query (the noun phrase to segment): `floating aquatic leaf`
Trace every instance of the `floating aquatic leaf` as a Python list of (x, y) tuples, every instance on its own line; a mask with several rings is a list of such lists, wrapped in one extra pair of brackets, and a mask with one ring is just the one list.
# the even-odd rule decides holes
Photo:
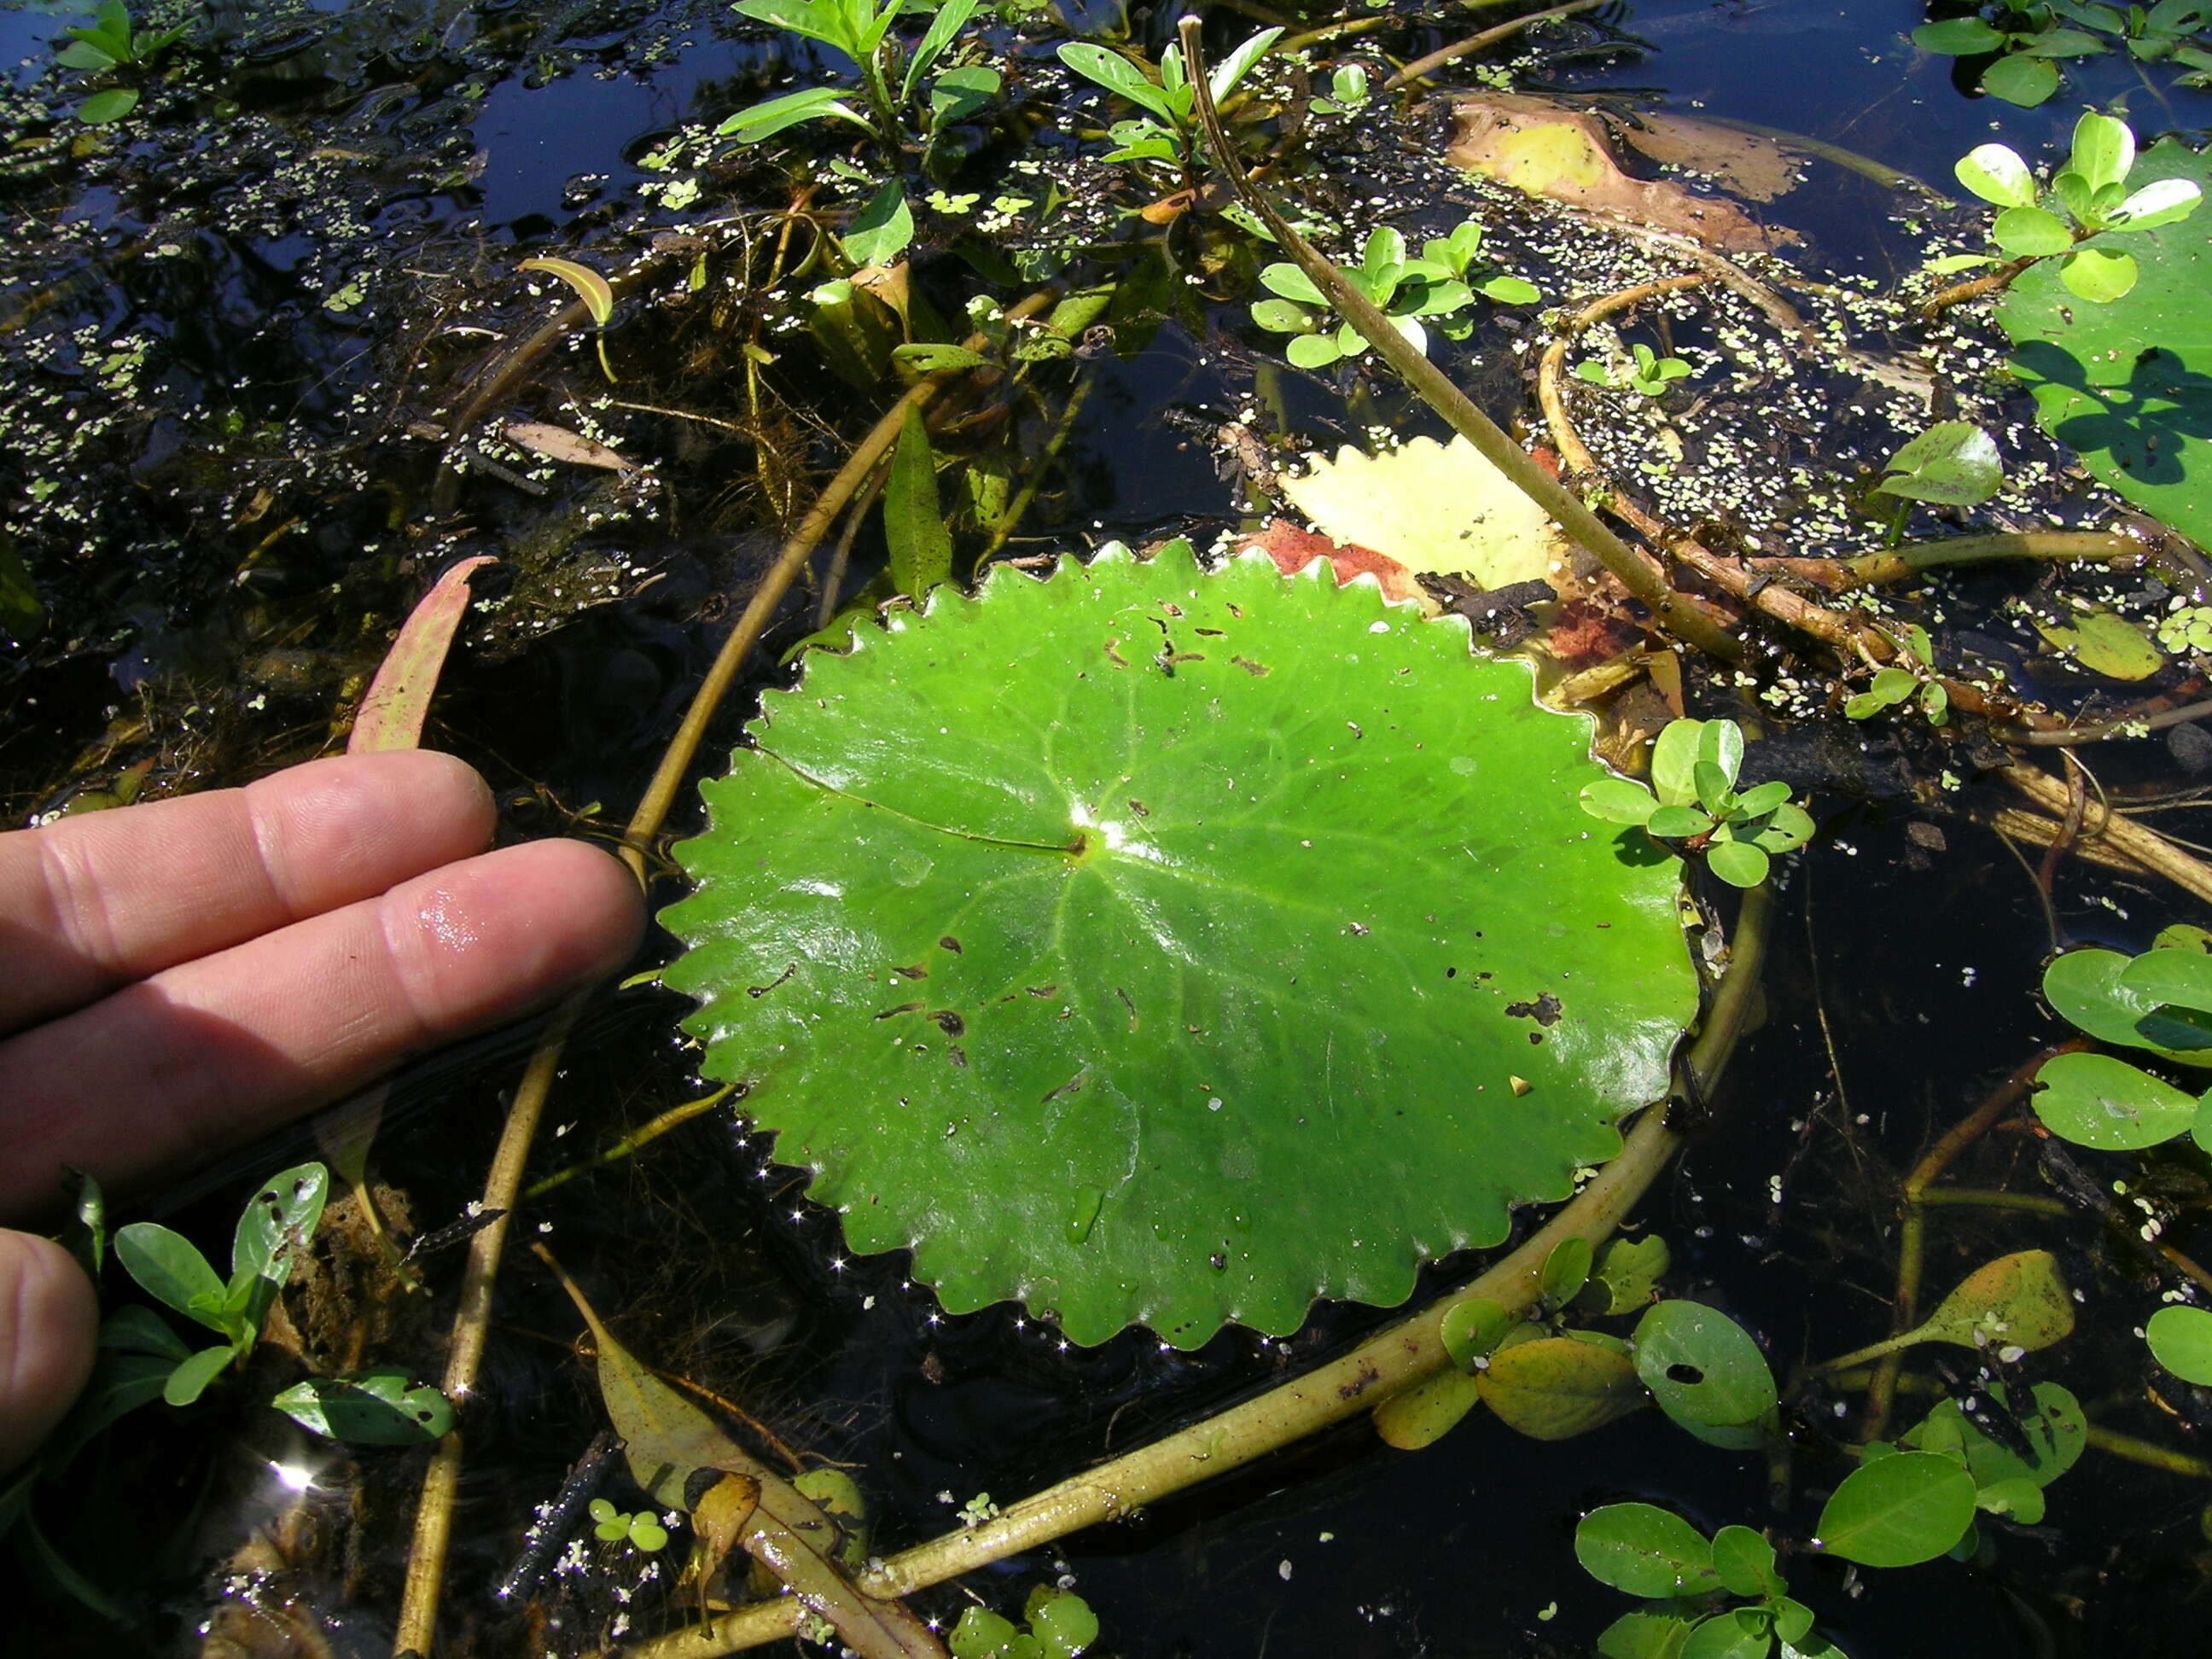
[(2044, 638), (2091, 672), (2114, 679), (2130, 682), (2146, 678), (2165, 665), (2165, 656), (2139, 627), (2107, 611), (2081, 615), (2070, 623), (2036, 622), (2036, 627)]
[(1595, 1253), (1588, 1239), (1575, 1235), (1561, 1241), (1548, 1255), (1540, 1274), (1539, 1293), (1542, 1301), (1557, 1309), (1573, 1300), (1587, 1283)]
[(1508, 1346), (1493, 1354), (1477, 1378), (1480, 1398), (1504, 1424), (1529, 1438), (1547, 1441), (1571, 1438), (1644, 1407), (1647, 1399), (1630, 1358), (1616, 1349), (1571, 1336), (1543, 1337)]
[(1487, 590), (1541, 578), (1565, 556), (1566, 540), (1550, 520), (1462, 438), (1445, 444), (1422, 436), (1376, 456), (1342, 447), (1333, 460), (1316, 458), (1303, 473), (1286, 474), (1281, 481), (1285, 495), (1319, 529), (1337, 541), (1371, 549), (1413, 571), (1464, 575)]
[(2055, 1133), (2073, 1143), (2106, 1151), (2132, 1151), (2154, 1146), (2191, 1130), (2198, 1111), (2198, 1101), (2164, 1081), (2118, 1059), (2099, 1054), (2071, 1053), (2055, 1056), (2040, 1068), (2032, 1103), (2039, 1118)]
[(1636, 1370), (1667, 1416), (1679, 1422), (1719, 1426), (1753, 1425), (1776, 1407), (1778, 1395), (1771, 1374), (1756, 1342), (1740, 1325), (1716, 1310), (1693, 1301), (1672, 1300), (1657, 1303), (1639, 1320), (1633, 1340)]
[(1378, 1436), (1386, 1444), (1401, 1450), (1418, 1450), (1435, 1443), (1481, 1403), (1479, 1380), (1468, 1371), (1449, 1369), (1389, 1398), (1376, 1408), (1371, 1417)]
[(1473, 659), (1462, 623), (1385, 608), (1370, 589), (1285, 579), (1255, 555), (1208, 576), (1182, 548), (1142, 564), (1114, 552), (1042, 581), (1000, 566), (972, 600), (939, 588), (924, 611), (860, 635), (850, 655), (815, 654), (799, 689), (774, 693), (728, 778), (704, 786), (714, 827), (679, 853), (700, 889), (663, 918), (691, 947), (664, 976), (703, 1005), (687, 1021), (715, 1076), (748, 1082), (751, 1109), (863, 1251), (912, 1246), (915, 1273), (957, 1311), (1018, 1297), (1089, 1344), (1139, 1321), (1181, 1346), (1200, 1344), (1226, 1319), (1287, 1333), (1319, 1294), (1396, 1304), (1422, 1258), (1504, 1237), (1510, 1205), (1566, 1196), (1576, 1169), (1613, 1153), (1620, 1112), (1664, 1091), (1667, 1056), (1694, 1000), (1674, 907), (1674, 866), (1620, 858), (1575, 803), (1589, 777), (1588, 724), (1535, 708), (1523, 665)]
[(1632, 1595), (1653, 1598), (1677, 1599), (1708, 1594), (1721, 1589), (1709, 1541), (1689, 1522), (1648, 1503), (1627, 1503), (1603, 1506), (1583, 1516), (1575, 1530), (1575, 1554), (1584, 1569), (1601, 1582)]
[(1741, 1596), (1759, 1598), (1780, 1594), (1785, 1584), (1775, 1570), (1776, 1555), (1772, 1546), (1762, 1534), (1743, 1525), (1728, 1525), (1717, 1531), (1711, 1543), (1715, 1571), (1729, 1593)]
[(1471, 1372), (1477, 1369), (1476, 1362), (1487, 1357), (1519, 1321), (1504, 1304), (1487, 1297), (1474, 1297), (1456, 1304), (1444, 1313), (1438, 1334), (1446, 1352), (1462, 1370)]
[(1960, 1458), (1981, 1490), (2021, 1480), (2038, 1486), (2047, 1485), (2072, 1467), (2087, 1444), (2087, 1419), (2077, 1400), (2069, 1390), (2056, 1383), (2040, 1382), (2031, 1390), (2035, 1410), (2016, 1419), (2022, 1442), (2034, 1452), (2033, 1458), (2023, 1456), (2016, 1446), (1999, 1443), (1965, 1414), (1956, 1401), (1941, 1401), (1923, 1422), (1902, 1437), (1905, 1445), (1918, 1449), (1941, 1452)]
[(1581, 1297), (1583, 1305), (1599, 1315), (1617, 1315), (1646, 1305), (1671, 1264), (1671, 1253), (1664, 1238), (1654, 1234), (1640, 1239), (1613, 1239), (1598, 1255), (1592, 1283)]
[(1710, 1615), (1694, 1627), (1683, 1644), (1680, 1659), (1767, 1659), (1772, 1650), (1772, 1636), (1768, 1618), (1761, 1610), (1737, 1607)]
[(1696, 1615), (1668, 1607), (1654, 1607), (1633, 1610), (1613, 1621), (1598, 1638), (1595, 1649), (1602, 1659), (1679, 1659), (1687, 1638), (1698, 1622)]
[[(2150, 1049), (2165, 1057), (2201, 1066), (2212, 1066), (2212, 1042), (2193, 1053), (2157, 1044), (2144, 1032), (2144, 1024), (2156, 1014), (2164, 999), (2154, 999), (2132, 989), (2127, 977), (2134, 963), (2144, 960), (2107, 950), (2086, 949), (2069, 951), (2053, 959), (2045, 969), (2041, 989), (2054, 1010), (2076, 1027), (2103, 1042)], [(2146, 969), (2142, 981), (2148, 984), (2160, 969)]]
[(2027, 1250), (2008, 1255), (1983, 1265), (1953, 1291), (1916, 1332), (1917, 1340), (1942, 1341), (1969, 1347), (1992, 1345), (2039, 1351), (2063, 1339), (2074, 1328), (2073, 1302), (2058, 1274), (2056, 1259), (2046, 1250)]
[(414, 1384), (402, 1369), (381, 1366), (346, 1377), (311, 1378), (278, 1394), (270, 1403), (315, 1434), (356, 1444), (411, 1444), (435, 1443), (453, 1426), (452, 1404), (436, 1387)]
[[(2003, 301), (1999, 318), (2015, 347), (2014, 365), (2033, 386), (2039, 424), (2077, 453), (2087, 468), (2131, 501), (2202, 544), (2212, 536), (2212, 215), (2201, 211), (2191, 217), (2124, 233), (2124, 247), (2141, 273), (2130, 289), (2108, 304), (2081, 304), (2052, 260), (2032, 266), (2013, 283)], [(2170, 178), (2212, 185), (2212, 159), (2168, 138), (2138, 156), (2128, 180), (2137, 187)], [(2092, 243), (2067, 263), (2070, 269), (2099, 248)]]
[(2145, 1334), (2153, 1355), (2161, 1366), (2184, 1381), (2202, 1386), (2212, 1386), (2212, 1313), (2195, 1307), (2168, 1306), (2154, 1314), (2145, 1326)]
[(2003, 471), (1995, 441), (1983, 428), (1970, 422), (1951, 422), (1932, 427), (1899, 448), (1886, 464), (1885, 475), (1875, 491), (1944, 505), (1972, 506), (1985, 501), (2003, 484)]
[(1952, 1547), (1973, 1522), (1976, 1488), (1972, 1476), (1954, 1460), (1929, 1452), (1900, 1452), (1864, 1463), (1841, 1483), (1825, 1505), (1816, 1528), (1815, 1545), (1827, 1553), (1872, 1567), (1905, 1566), (1932, 1559)]

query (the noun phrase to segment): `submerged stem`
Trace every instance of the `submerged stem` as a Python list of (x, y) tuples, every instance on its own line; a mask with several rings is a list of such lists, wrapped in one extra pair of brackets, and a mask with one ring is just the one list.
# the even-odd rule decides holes
[[(787, 539), (703, 678), (626, 831), (621, 855), (642, 884), (646, 879), (647, 855), (720, 703), (793, 583), (835, 518), (896, 440), (908, 409), (924, 408), (957, 370), (948, 370), (918, 380), (866, 435)], [(449, 1397), (460, 1402), (473, 1390), (481, 1361), (503, 1245), (531, 1148), (568, 1035), (591, 991), (564, 1002), (541, 1037), (515, 1094), (485, 1188), (483, 1207), (498, 1217), (472, 1238), (442, 1387)], [(441, 1441), (422, 1488), (393, 1648), (398, 1655), (431, 1653), (462, 1453), (461, 1436), (453, 1431)], [(1040, 290), (1014, 307), (1008, 316), (1032, 315), (1050, 301), (1050, 290)], [(980, 334), (967, 342), (969, 350), (981, 350), (988, 343)]]
[[(1538, 1300), (1543, 1266), (1559, 1243), (1577, 1237), (1596, 1245), (1615, 1229), (1682, 1144), (1665, 1120), (1672, 1100), (1646, 1111), (1627, 1135), (1622, 1152), (1530, 1238), (1469, 1284), (1312, 1371), (1123, 1456), (1064, 1480), (975, 1527), (963, 1528), (896, 1556), (858, 1584), (869, 1595), (896, 1598), (1031, 1549), (1235, 1469), (1338, 1422), (1371, 1411), (1384, 1400), (1438, 1373), (1451, 1363), (1439, 1335), (1446, 1312), (1471, 1298), (1486, 1297), (1522, 1310)], [(1683, 1065), (1686, 1093), (1707, 1091), (1717, 1079), (1746, 1024), (1762, 965), (1771, 914), (1771, 896), (1762, 887), (1745, 894), (1729, 968)], [(625, 1659), (705, 1659), (782, 1639), (795, 1632), (805, 1611), (788, 1597), (742, 1607), (708, 1622), (624, 1649)]]
[(1721, 661), (1740, 662), (1744, 647), (1674, 588), (1580, 500), (1558, 483), (1402, 336), (1376, 306), (1346, 281), (1285, 221), (1246, 173), (1222, 125), (1210, 92), (1197, 19), (1183, 18), (1180, 34), (1199, 118), (1218, 164), (1229, 182), (1310, 281), (1404, 382), (1501, 473), (1595, 556), (1651, 612), (1656, 625)]

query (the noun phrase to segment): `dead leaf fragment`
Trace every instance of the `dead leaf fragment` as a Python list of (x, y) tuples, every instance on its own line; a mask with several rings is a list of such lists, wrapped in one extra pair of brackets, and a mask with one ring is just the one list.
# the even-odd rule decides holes
[(1640, 116), (1637, 124), (1620, 126), (1620, 136), (1644, 155), (1662, 165), (1677, 166), (1709, 178), (1735, 194), (1759, 203), (1769, 202), (1795, 188), (1805, 156), (1771, 138), (1685, 116), (1655, 112)]
[(351, 754), (417, 748), (430, 702), (453, 640), (468, 608), (470, 577), (476, 569), (497, 561), (490, 556), (475, 556), (450, 567), (417, 605), (388, 651), (357, 711), (347, 751)]
[(1445, 158), (1456, 167), (1579, 209), (1686, 234), (1714, 247), (1734, 252), (1765, 250), (1796, 238), (1788, 231), (1768, 231), (1731, 202), (1694, 195), (1674, 180), (1640, 180), (1628, 175), (1615, 159), (1604, 125), (1596, 115), (1518, 94), (1485, 93), (1463, 97), (1455, 103), (1455, 134)]
[(1236, 550), (1265, 552), (1285, 575), (1294, 575), (1320, 557), (1330, 562), (1340, 586), (1363, 574), (1375, 575), (1386, 599), (1394, 602), (1422, 599), (1422, 592), (1412, 573), (1397, 561), (1362, 545), (1340, 544), (1326, 536), (1275, 519), (1259, 532), (1244, 537)]
[(1534, 503), (1460, 437), (1445, 446), (1422, 436), (1376, 457), (1345, 447), (1333, 460), (1314, 457), (1303, 474), (1285, 474), (1279, 480), (1283, 494), (1318, 530), (1338, 543), (1372, 550), (1408, 571), (1465, 576), (1487, 592), (1528, 580), (1547, 580), (1569, 545), (1564, 535)]
[[(691, 1513), (702, 1537), (726, 1550), (731, 1535), (811, 1610), (830, 1623), (845, 1645), (865, 1659), (950, 1659), (943, 1644), (902, 1602), (871, 1598), (851, 1583), (831, 1558), (841, 1536), (836, 1524), (804, 1495), (736, 1444), (703, 1410), (668, 1386), (618, 1343), (541, 1244), (534, 1250), (551, 1267), (590, 1328), (598, 1351), (598, 1376), (609, 1419), (621, 1437), (634, 1479), (665, 1508)], [(713, 1484), (696, 1510), (685, 1498), (693, 1474), (704, 1469), (736, 1478)]]
[(627, 474), (637, 471), (637, 464), (605, 445), (566, 428), (543, 422), (514, 422), (502, 428), (503, 436), (520, 447), (553, 461)]

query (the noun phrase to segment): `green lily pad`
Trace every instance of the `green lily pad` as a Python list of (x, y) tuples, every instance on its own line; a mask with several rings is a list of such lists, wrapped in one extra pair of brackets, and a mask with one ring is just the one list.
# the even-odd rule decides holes
[(748, 1106), (863, 1252), (911, 1247), (915, 1273), (954, 1311), (1018, 1297), (1091, 1344), (1135, 1322), (1194, 1346), (1230, 1319), (1285, 1334), (1320, 1295), (1398, 1304), (1423, 1259), (1504, 1237), (1511, 1206), (1566, 1197), (1576, 1170), (1617, 1152), (1619, 1115), (1664, 1091), (1668, 1054), (1694, 1008), (1694, 983), (1674, 912), (1677, 866), (1611, 840), (1576, 801), (1594, 777), (1588, 721), (1536, 708), (1523, 665), (1474, 659), (1463, 624), (1385, 605), (1372, 584), (1284, 578), (1256, 554), (1209, 576), (1180, 544), (1143, 564), (1116, 549), (1042, 580), (1000, 567), (971, 600), (939, 588), (923, 610), (860, 631), (849, 654), (812, 653), (799, 688), (770, 694), (727, 778), (703, 785), (712, 828), (678, 850), (699, 890), (662, 918), (690, 948), (664, 976), (702, 1005), (687, 1020), (713, 1076), (749, 1085)]
[[(2085, 303), (2062, 282), (2060, 260), (2039, 261), (2013, 283), (2000, 311), (2000, 321), (2017, 349), (2014, 364), (2033, 388), (2039, 424), (2077, 453), (2087, 469), (2134, 503), (2203, 544), (2212, 538), (2212, 213), (2201, 211), (2176, 222), (2098, 239), (2134, 258), (2141, 273), (2132, 289), (2107, 304)], [(2212, 188), (2212, 160), (2169, 138), (2141, 155), (2127, 178), (2130, 188), (2182, 177)]]

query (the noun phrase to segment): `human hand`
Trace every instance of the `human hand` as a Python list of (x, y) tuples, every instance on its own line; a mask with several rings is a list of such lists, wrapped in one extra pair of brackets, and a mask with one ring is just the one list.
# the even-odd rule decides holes
[[(615, 860), (577, 842), (550, 840), (484, 853), (495, 823), (490, 793), (472, 769), (451, 756), (413, 750), (316, 761), (247, 786), (62, 820), (43, 829), (0, 834), (0, 1220), (31, 1220), (55, 1207), (64, 1164), (87, 1170), (114, 1192), (174, 1172), (357, 1089), (404, 1057), (512, 1019), (617, 970), (635, 945), (643, 916), (636, 884)], [(0, 1228), (0, 1470), (21, 1460), (60, 1419), (90, 1369), (97, 1314), (92, 1290), (67, 1254), (46, 1239)]]

